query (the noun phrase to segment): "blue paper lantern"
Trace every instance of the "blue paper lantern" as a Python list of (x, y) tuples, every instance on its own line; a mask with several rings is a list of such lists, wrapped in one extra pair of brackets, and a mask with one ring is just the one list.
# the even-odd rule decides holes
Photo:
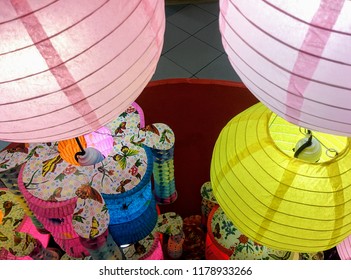
[(152, 191), (151, 177), (153, 169), (153, 157), (150, 148), (144, 147), (147, 155), (147, 169), (143, 177), (137, 186), (125, 192), (117, 194), (102, 194), (109, 212), (110, 216), (109, 230), (111, 235), (117, 244), (120, 245), (134, 243), (146, 237), (154, 229), (157, 219), (156, 203)]

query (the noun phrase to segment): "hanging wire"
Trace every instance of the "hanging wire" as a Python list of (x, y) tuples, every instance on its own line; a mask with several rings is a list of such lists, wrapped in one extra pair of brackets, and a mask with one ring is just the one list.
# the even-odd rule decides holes
[(275, 115), (270, 124), (269, 123), (269, 128), (270, 128), (276, 119), (278, 115), (276, 113)]

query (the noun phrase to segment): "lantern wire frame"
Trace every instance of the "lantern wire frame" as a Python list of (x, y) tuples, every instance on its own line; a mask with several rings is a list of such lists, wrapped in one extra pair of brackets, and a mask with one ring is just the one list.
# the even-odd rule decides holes
[[(322, 133), (318, 132), (316, 133), (308, 129), (302, 127), (298, 127), (300, 134), (309, 139), (300, 147), (298, 149), (292, 148), (292, 150), (294, 153), (294, 157), (297, 158), (300, 153), (305, 149), (311, 146), (312, 144), (312, 139), (314, 138), (319, 144), (323, 146), (323, 151), (327, 157), (332, 158), (336, 157), (339, 153), (337, 149), (334, 147), (328, 147), (317, 135)], [(326, 137), (326, 134), (328, 138), (333, 138), (333, 142), (332, 143), (329, 139), (327, 144), (331, 145), (335, 145), (335, 139), (338, 138), (338, 142), (337, 146), (339, 150), (344, 148), (346, 144), (346, 140), (345, 142), (346, 137), (341, 137), (333, 135), (330, 135), (323, 133), (322, 139)], [(268, 126), (270, 130), (275, 121), (279, 122), (280, 123), (289, 123), (274, 113), (272, 113), (272, 115), (270, 119)], [(328, 160), (325, 157), (324, 160)]]

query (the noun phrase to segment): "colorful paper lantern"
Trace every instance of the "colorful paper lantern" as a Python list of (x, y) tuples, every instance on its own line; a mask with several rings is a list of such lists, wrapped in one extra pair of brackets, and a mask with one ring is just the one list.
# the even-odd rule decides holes
[[(57, 143), (30, 144), (18, 177), (18, 186), (26, 201), (38, 220), (52, 236), (54, 240), (70, 258), (84, 258), (90, 254), (92, 259), (120, 259), (124, 258), (118, 244), (135, 243), (151, 233), (155, 226), (158, 214), (156, 202), (152, 192), (151, 177), (153, 170), (153, 156), (150, 148), (139, 143), (135, 142), (139, 136), (143, 114), (135, 102), (103, 130), (99, 129), (96, 134), (110, 140), (114, 138), (112, 151), (104, 155), (104, 160), (95, 165), (83, 166), (73, 165), (62, 159)], [(84, 135), (81, 140), (87, 139), (84, 150), (98, 148), (97, 146), (89, 147), (89, 139)], [(160, 245), (155, 244), (152, 248), (156, 250)]]
[(342, 0), (285, 1), (281, 0), (262, 1), (256, 0), (220, 0), (220, 29), (224, 48), (234, 69), (251, 92), (262, 102), (273, 111), (290, 122), (309, 129), (339, 135), (351, 135), (351, 124), (350, 81), (351, 61), (347, 47), (351, 44), (349, 17), (351, 10), (351, 2)]
[(205, 253), (206, 230), (203, 229), (201, 222), (201, 215), (192, 215), (185, 218), (183, 222), (183, 230), (185, 235), (185, 239), (183, 245), (183, 259), (196, 260), (203, 260)]
[(336, 246), (337, 251), (339, 256), (341, 260), (351, 260), (351, 235), (346, 238), (340, 243)]
[[(4, 171), (0, 172), (0, 187), (4, 187), (8, 189), (14, 196), (16, 203), (20, 204), (21, 207), (25, 213), (27, 217), (29, 217), (34, 226), (36, 230), (43, 234), (48, 234), (48, 231), (44, 227), (38, 220), (37, 218), (31, 210), (26, 201), (18, 186), (18, 178), (20, 171), (22, 167), (22, 163), (16, 166), (16, 164), (21, 157), (23, 161), (29, 158), (35, 154), (31, 151), (25, 158), (22, 154), (18, 155), (17, 151), (13, 156), (15, 157), (15, 161), (9, 160), (9, 165), (6, 167), (11, 167)], [(8, 155), (8, 150), (5, 156)], [(15, 166), (13, 167), (13, 163)], [(4, 168), (7, 166), (3, 166)]]
[(35, 143), (55, 141), (74, 138), (94, 131), (112, 120), (128, 107), (138, 96), (154, 74), (162, 50), (165, 25), (164, 1), (160, 0), (81, 1), (58, 1), (50, 3), (13, 0), (2, 1), (0, 19), (1, 27), (0, 38), (2, 43), (0, 49), (1, 83), (1, 124), (0, 139), (10, 142)]
[(58, 142), (58, 151), (60, 155), (60, 158), (71, 164), (76, 165), (80, 165), (78, 161), (78, 157), (76, 157), (77, 153), (79, 153), (83, 154), (85, 149), (87, 148), (87, 145), (84, 136), (79, 136), (79, 137), (71, 139), (64, 140)]
[(140, 125), (137, 138), (132, 140), (141, 143), (150, 148), (153, 155), (154, 167), (153, 171), (154, 193), (156, 200), (158, 204), (169, 204), (174, 202), (177, 198), (177, 193), (175, 184), (174, 169), (174, 152), (175, 136), (173, 131), (168, 125), (161, 123), (155, 123), (153, 124), (149, 124), (144, 127)]
[(143, 239), (138, 241), (123, 249), (124, 252), (127, 260), (163, 260), (164, 258), (163, 250), (162, 245), (162, 235), (157, 232), (152, 232), (147, 236)]
[(213, 193), (212, 186), (210, 181), (208, 181), (203, 184), (200, 189), (201, 197), (202, 197), (201, 204), (201, 215), (202, 213), (201, 220), (202, 225), (205, 229), (207, 227), (208, 217), (210, 213), (214, 206), (218, 205), (218, 204), (215, 197)]
[(277, 250), (269, 248), (255, 242), (240, 232), (228, 218), (220, 207), (217, 204), (211, 211), (208, 222), (208, 232), (207, 230), (208, 238), (205, 240), (210, 241), (210, 244), (206, 244), (206, 259), (222, 259), (216, 257), (223, 257), (223, 259), (244, 260), (290, 260), (298, 258), (298, 254), (289, 251)]
[(314, 132), (315, 137), (330, 150), (324, 149), (320, 162), (312, 163), (294, 157), (293, 149), (296, 143), (303, 135), (299, 132), (299, 128), (274, 114), (261, 103), (258, 103), (236, 116), (225, 126), (216, 142), (211, 163), (211, 182), (214, 194), (219, 204), (225, 213), (241, 232), (256, 242), (271, 248), (297, 252), (314, 252), (323, 251), (333, 247), (351, 234), (351, 194), (349, 190), (351, 183), (351, 162), (350, 139), (346, 137)]
[(122, 250), (115, 242), (107, 229), (103, 234), (95, 238), (80, 238), (81, 244), (88, 250), (90, 255), (93, 260), (122, 260), (126, 259), (124, 254)]
[(58, 142), (58, 150), (62, 159), (72, 164), (77, 165), (85, 166), (92, 165), (96, 164), (100, 162), (109, 155), (113, 148), (113, 138), (109, 129), (105, 127), (101, 127), (96, 131), (73, 139), (63, 140)]
[(14, 260), (18, 259), (22, 260), (27, 259), (57, 259), (60, 257), (53, 248), (47, 248), (50, 238), (49, 234), (43, 234), (38, 231), (30, 218), (25, 213), (17, 196), (8, 189), (6, 188), (0, 188), (0, 259), (4, 260)]
[(172, 259), (180, 259), (183, 253), (183, 244), (185, 240), (185, 235), (183, 231), (180, 234), (174, 235), (169, 236), (167, 243), (167, 255)]
[(94, 148), (100, 152), (104, 157), (108, 156), (112, 150), (113, 144), (113, 138), (109, 129), (105, 127), (102, 127), (97, 130), (91, 133), (84, 135), (85, 140), (88, 148)]

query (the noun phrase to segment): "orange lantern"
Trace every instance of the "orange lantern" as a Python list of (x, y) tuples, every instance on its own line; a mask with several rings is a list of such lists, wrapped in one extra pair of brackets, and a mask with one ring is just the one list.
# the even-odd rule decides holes
[(79, 165), (77, 154), (83, 154), (85, 148), (86, 150), (87, 146), (84, 136), (81, 136), (76, 138), (60, 141), (58, 144), (58, 150), (62, 159), (69, 163), (73, 164), (74, 165)]

